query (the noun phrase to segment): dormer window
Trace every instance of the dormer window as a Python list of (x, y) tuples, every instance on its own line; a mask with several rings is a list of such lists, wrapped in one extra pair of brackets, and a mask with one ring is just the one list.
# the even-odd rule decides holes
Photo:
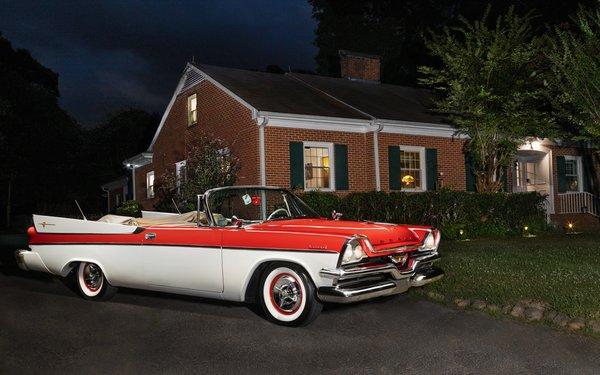
[(197, 123), (197, 96), (198, 95), (195, 94), (188, 96), (187, 104), (188, 122), (188, 127)]

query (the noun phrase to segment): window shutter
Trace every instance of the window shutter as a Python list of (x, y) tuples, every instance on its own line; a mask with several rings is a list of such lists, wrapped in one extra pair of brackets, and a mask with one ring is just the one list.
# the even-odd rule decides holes
[(334, 162), (335, 184), (335, 190), (349, 190), (348, 169), (348, 149), (347, 145), (339, 144), (334, 144)]
[(557, 156), (556, 160), (556, 164), (558, 183), (558, 191), (559, 193), (563, 193), (567, 191), (567, 181), (565, 173), (565, 157), (563, 156)]
[(299, 188), (304, 190), (304, 173), (303, 150), (303, 142), (290, 142), (289, 151), (290, 149), (290, 187), (293, 189)]
[(466, 191), (473, 192), (477, 191), (476, 190), (476, 177), (474, 171), (473, 165), (473, 161), (472, 157), (469, 153), (465, 153), (464, 158), (465, 156), (465, 162), (466, 184)]
[(427, 190), (437, 190), (438, 171), (437, 158), (437, 149), (431, 149), (427, 148), (425, 153), (426, 159), (426, 168)]
[(389, 177), (389, 186), (390, 190), (401, 190), (400, 175), (401, 175), (400, 164), (400, 146), (388, 146), (388, 155)]
[(592, 173), (590, 168), (591, 162), (589, 156), (585, 155), (581, 157), (582, 163), (582, 171), (583, 177), (582, 175), (583, 185), (583, 191), (588, 192), (592, 191), (591, 190), (591, 179)]

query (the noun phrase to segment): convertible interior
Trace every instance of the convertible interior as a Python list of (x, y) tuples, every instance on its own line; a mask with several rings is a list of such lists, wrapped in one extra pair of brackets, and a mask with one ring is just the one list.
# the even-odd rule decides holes
[[(104, 216), (97, 221), (100, 222), (142, 227), (147, 226), (171, 226), (175, 225), (179, 226), (183, 225), (196, 226), (199, 220), (201, 225), (208, 225), (206, 214), (203, 212), (190, 211), (190, 212), (179, 214), (165, 214), (158, 217), (146, 217), (138, 218), (109, 214)], [(214, 221), (220, 226), (226, 226), (227, 221), (223, 215), (219, 214), (213, 214)]]

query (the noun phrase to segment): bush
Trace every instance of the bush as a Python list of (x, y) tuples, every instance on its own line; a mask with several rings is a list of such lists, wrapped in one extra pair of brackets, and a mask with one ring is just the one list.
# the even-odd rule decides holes
[(526, 193), (475, 193), (446, 190), (418, 193), (386, 192), (369, 192), (353, 193), (343, 196), (339, 196), (333, 193), (311, 192), (300, 194), (301, 198), (322, 216), (329, 217), (333, 210), (343, 213), (343, 218), (351, 220), (364, 220), (400, 223), (432, 225), (441, 229), (445, 238), (457, 239), (461, 237), (460, 233), (463, 229), (463, 237), (495, 237), (521, 234), (524, 226), (528, 226), (530, 232), (547, 230), (546, 215), (544, 208), (544, 197), (536, 192)]
[(125, 201), (122, 205), (116, 208), (116, 214), (118, 215), (132, 217), (141, 217), (141, 213), (142, 207), (140, 203), (134, 200), (128, 200), (130, 201)]

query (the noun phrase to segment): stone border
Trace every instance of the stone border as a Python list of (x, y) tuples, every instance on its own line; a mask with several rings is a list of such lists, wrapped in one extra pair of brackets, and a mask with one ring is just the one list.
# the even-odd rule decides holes
[(450, 302), (459, 309), (464, 309), (471, 308), (476, 310), (485, 311), (495, 314), (500, 314), (508, 315), (514, 318), (531, 322), (540, 321), (545, 321), (551, 323), (555, 326), (573, 331), (579, 331), (586, 327), (595, 334), (600, 334), (600, 320), (586, 320), (582, 318), (576, 318), (572, 319), (568, 316), (552, 309), (547, 303), (538, 301), (528, 300), (522, 300), (515, 304), (509, 304), (501, 306), (494, 304), (489, 304), (482, 300), (473, 300), (457, 298), (451, 301), (443, 294), (431, 291), (424, 293), (430, 300), (441, 302)]

